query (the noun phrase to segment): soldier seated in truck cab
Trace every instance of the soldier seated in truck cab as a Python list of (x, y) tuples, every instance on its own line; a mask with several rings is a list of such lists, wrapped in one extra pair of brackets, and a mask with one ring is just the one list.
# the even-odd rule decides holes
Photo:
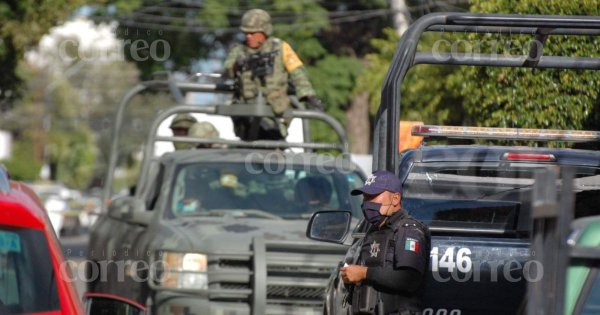
[[(190, 128), (198, 121), (191, 115), (186, 113), (181, 113), (183, 114), (178, 114), (173, 118), (169, 127), (172, 130), (173, 136), (188, 136)], [(174, 142), (173, 144), (176, 150), (187, 149), (189, 146), (189, 144), (181, 142)]]
[[(220, 136), (219, 132), (213, 124), (209, 122), (205, 121), (200, 121), (202, 122), (197, 122), (192, 125), (189, 130), (189, 136), (192, 137), (210, 139), (218, 139)], [(194, 144), (194, 147), (199, 149), (208, 148), (215, 148), (217, 145), (209, 143), (208, 144), (204, 143)]]
[(311, 176), (300, 179), (296, 184), (294, 191), (295, 195), (294, 195), (296, 206), (296, 210), (299, 212), (312, 212), (326, 209), (330, 207), (330, 201), (332, 193), (332, 188), (327, 179), (321, 176)]

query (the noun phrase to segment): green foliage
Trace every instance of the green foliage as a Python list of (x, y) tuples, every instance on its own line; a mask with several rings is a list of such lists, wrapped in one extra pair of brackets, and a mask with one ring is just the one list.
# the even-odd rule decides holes
[[(552, 70), (527, 69), (521, 68), (461, 67), (459, 71), (449, 77), (449, 87), (455, 91), (455, 97), (463, 97), (465, 110), (472, 122), (482, 126), (505, 127), (573, 129), (581, 129), (584, 123), (591, 115), (598, 100), (598, 91), (600, 87), (600, 77), (596, 71)], [(600, 8), (595, 1), (581, 1), (575, 2), (530, 0), (524, 1), (510, 1), (506, 0), (486, 1), (473, 1), (472, 12), (579, 15), (600, 15)], [(597, 55), (598, 40), (591, 37), (583, 37), (549, 36), (544, 48), (544, 55), (589, 56)], [(529, 36), (501, 36), (473, 34), (468, 37), (470, 41), (480, 44), (481, 52), (518, 55), (526, 54), (529, 48), (529, 43), (533, 38)]]
[(327, 105), (327, 109), (330, 113), (341, 117), (343, 114), (342, 110), (351, 100), (352, 96), (351, 92), (355, 84), (357, 78), (361, 71), (362, 67), (361, 63), (356, 58), (346, 57), (338, 57), (330, 55), (319, 61), (313, 66), (307, 68), (312, 82), (318, 82), (314, 87), (317, 93)]
[[(270, 12), (273, 16), (273, 21), (274, 35), (282, 38), (289, 42), (299, 55), (308, 63), (323, 57), (328, 53), (324, 46), (314, 35), (320, 30), (329, 28), (329, 22), (327, 16), (327, 11), (315, 1), (280, 1), (274, 3), (275, 10)], [(284, 13), (278, 15), (278, 11)]]
[[(330, 55), (319, 61), (313, 66), (308, 68), (310, 76), (312, 82), (317, 82), (314, 86), (316, 91), (326, 106), (326, 111), (333, 116), (339, 121), (344, 123), (345, 119), (345, 108), (352, 98), (352, 90), (355, 84), (357, 78), (362, 68), (361, 64), (357, 59), (348, 57), (337, 57)], [(313, 140), (320, 142), (326, 142), (337, 143), (338, 138), (325, 123), (311, 122), (311, 131), (313, 135)]]
[[(118, 33), (125, 39), (137, 39), (141, 36), (132, 32), (124, 33), (128, 29), (139, 29), (143, 34), (141, 38), (150, 41), (160, 38), (166, 40), (172, 49), (169, 63), (175, 70), (191, 70), (197, 61), (210, 57), (222, 58), (225, 51), (233, 44), (243, 39), (239, 30), (241, 17), (248, 9), (261, 8), (269, 12), (272, 17), (274, 35), (288, 41), (307, 66), (314, 66), (326, 59), (325, 66), (330, 63), (329, 59), (338, 57), (360, 59), (363, 55), (371, 50), (367, 44), (371, 37), (381, 32), (380, 26), (387, 18), (372, 18), (354, 23), (350, 20), (344, 24), (334, 20), (346, 10), (358, 10), (387, 8), (386, 0), (372, 1), (361, 0), (340, 4), (339, 2), (331, 3), (314, 0), (293, 1), (281, 0), (253, 0), (249, 1), (231, 0), (204, 0), (200, 4), (183, 2), (176, 5), (161, 5), (161, 11), (155, 9), (156, 0), (142, 0), (140, 8), (131, 12), (119, 10), (112, 16), (124, 22)], [(146, 60), (137, 63), (141, 70), (143, 78), (148, 78), (152, 71), (165, 69), (164, 61)], [(315, 86), (323, 85), (319, 78), (311, 79)], [(114, 0), (109, 2), (114, 6), (126, 0)], [(151, 35), (161, 31), (162, 35)], [(146, 34), (146, 26), (151, 36)], [(157, 17), (150, 21), (150, 16)], [(353, 66), (349, 71), (355, 71)]]
[[(13, 141), (12, 150), (12, 157), (9, 159), (2, 162), (6, 167), (10, 174), (12, 179), (23, 181), (33, 181), (38, 179), (42, 164), (38, 160), (35, 155), (34, 149), (30, 142), (24, 141)], [(34, 135), (28, 134), (27, 139)]]
[[(183, 2), (161, 5), (161, 11), (152, 8), (156, 1), (143, 0), (139, 9), (132, 12), (117, 12), (114, 16), (123, 21), (122, 31), (130, 26), (141, 29), (143, 33), (146, 25), (152, 34), (162, 30), (161, 38), (170, 43), (172, 53), (168, 63), (176, 70), (193, 71), (197, 61), (210, 57), (223, 58), (227, 50), (234, 44), (243, 40), (239, 27), (243, 13), (252, 8), (260, 8), (269, 12), (272, 17), (274, 36), (281, 38), (290, 44), (305, 64), (310, 75), (310, 79), (318, 95), (327, 104), (327, 111), (341, 121), (345, 119), (345, 112), (352, 100), (354, 86), (361, 68), (363, 55), (373, 50), (368, 44), (370, 39), (381, 34), (382, 25), (389, 25), (388, 16), (367, 18), (363, 20), (357, 11), (389, 8), (386, 0), (373, 1), (367, 0), (349, 1), (345, 2), (308, 0), (298, 1), (276, 0), (252, 0), (248, 1), (234, 0), (207, 0), (200, 3)], [(318, 123), (311, 123), (313, 136), (320, 141), (337, 141), (327, 127)], [(144, 78), (148, 78), (151, 72), (163, 69), (167, 63), (148, 60), (143, 62), (137, 62)], [(134, 39), (131, 34), (127, 35), (120, 31), (124, 39)], [(147, 41), (155, 38), (144, 36)], [(125, 0), (117, 0), (110, 3), (114, 3)], [(148, 18), (155, 15), (155, 19)]]
[(67, 186), (81, 189), (86, 188), (93, 174), (96, 157), (96, 151), (92, 132), (87, 128), (77, 128), (81, 130), (74, 130), (70, 132), (66, 132), (62, 130), (52, 131), (50, 137), (50, 158), (56, 169), (55, 179), (66, 184)]
[[(114, 9), (119, 12), (128, 12), (130, 13), (141, 6), (143, 2), (142, 0), (128, 0), (126, 1), (109, 1), (108, 4), (114, 6)], [(158, 4), (157, 1), (154, 1), (155, 4)]]
[[(460, 100), (448, 90), (445, 79), (456, 69), (452, 67), (444, 67), (428, 65), (419, 65), (411, 69), (407, 74), (401, 88), (402, 103), (401, 108), (401, 119), (423, 121), (430, 124), (447, 124), (460, 121)], [(398, 37), (394, 29), (388, 28), (384, 30), (385, 38), (379, 38), (371, 40), (371, 44), (378, 52), (366, 55), (367, 66), (358, 81), (354, 92), (369, 91), (370, 114), (374, 116), (381, 102), (381, 91), (386, 73), (390, 66), (398, 41)], [(419, 44), (419, 50), (428, 50), (434, 45), (436, 38), (426, 34)]]
[[(229, 26), (229, 20), (228, 15), (230, 14), (229, 9), (236, 6), (238, 2), (237, 0), (225, 0), (217, 1), (209, 0), (204, 2), (204, 10), (199, 10), (196, 18), (196, 22), (202, 23), (206, 23), (207, 26), (214, 27), (225, 27)], [(238, 14), (243, 14), (239, 9), (232, 13)]]
[(12, 102), (20, 95), (22, 79), (16, 73), (18, 63), (23, 57), (26, 49), (34, 46), (41, 37), (53, 26), (58, 24), (71, 14), (72, 10), (86, 3), (92, 3), (100, 1), (71, 0), (7, 0), (0, 3), (0, 74), (0, 109), (6, 109), (12, 107)]
[[(80, 62), (55, 72), (52, 68), (39, 68), (22, 62), (19, 68), (19, 74), (28, 81), (22, 98), (16, 107), (5, 114), (0, 123), (3, 128), (11, 131), (18, 136), (18, 142), (32, 147), (31, 158), (39, 164), (43, 161), (50, 165), (51, 179), (60, 181), (71, 187), (86, 188), (92, 182), (98, 183), (105, 176), (113, 121), (117, 106), (126, 92), (138, 82), (139, 71), (133, 64), (122, 61), (113, 61), (100, 60), (93, 62)], [(141, 127), (155, 115), (154, 101), (166, 103), (164, 98), (153, 97), (142, 101), (145, 106), (141, 106), (140, 102), (134, 102), (138, 107), (145, 108), (152, 113), (148, 114), (136, 112), (137, 116), (127, 118), (123, 136), (136, 136), (135, 147), (127, 153), (139, 151), (140, 141), (148, 132)], [(41, 126), (47, 112), (48, 114), (49, 132)], [(130, 138), (120, 143), (126, 148), (134, 147)], [(17, 168), (14, 172), (21, 178), (22, 169)], [(46, 58), (57, 59), (61, 57), (47, 54)], [(59, 67), (56, 62), (53, 67)]]
[[(598, 91), (600, 87), (600, 77), (596, 71), (568, 70), (551, 70), (484, 67), (461, 67), (420, 65), (412, 68), (408, 73), (401, 88), (402, 102), (401, 119), (422, 120), (429, 123), (507, 127), (574, 129), (600, 129)], [(524, 35), (468, 34), (447, 33), (439, 34), (424, 34), (419, 44), (419, 51), (432, 52), (434, 48), (439, 52), (450, 52), (450, 46), (439, 43), (459, 44), (453, 48), (483, 53), (527, 55), (533, 37)], [(572, 2), (531, 0), (523, 1), (498, 0), (494, 1), (476, 0), (472, 3), (471, 12), (582, 15), (600, 15), (600, 8), (594, 1)], [(398, 41), (394, 31), (390, 29), (385, 31), (386, 37), (382, 39), (373, 39), (371, 43), (377, 52), (367, 55), (367, 67), (359, 79), (355, 92), (369, 91), (371, 114), (375, 113), (380, 103), (381, 87)], [(583, 37), (550, 36), (544, 48), (544, 55), (596, 56), (598, 43), (594, 37)]]
[(386, 28), (384, 31), (385, 38), (376, 38), (371, 40), (370, 44), (377, 52), (367, 54), (365, 58), (367, 65), (358, 80), (355, 88), (355, 92), (366, 91), (369, 93), (370, 112), (373, 116), (376, 112), (381, 102), (381, 90), (386, 73), (390, 66), (393, 55), (399, 38), (394, 29), (390, 28)]
[[(12, 168), (11, 173), (17, 178), (31, 180), (38, 179), (40, 167), (34, 167), (26, 168), (19, 166), (23, 163), (34, 165), (41, 165), (44, 161), (50, 166), (52, 179), (63, 182), (71, 187), (86, 188), (91, 177), (96, 157), (95, 140), (91, 129), (83, 119), (87, 109), (78, 92), (66, 78), (55, 78), (52, 85), (47, 84), (49, 79), (45, 72), (22, 64), (19, 71), (23, 76), (29, 79), (22, 98), (14, 109), (8, 112), (7, 117), (15, 116), (17, 123), (9, 123), (3, 126), (17, 135), (13, 161), (9, 162)], [(47, 109), (49, 122), (51, 122), (49, 132), (41, 127)], [(49, 102), (45, 98), (46, 94), (49, 98)]]

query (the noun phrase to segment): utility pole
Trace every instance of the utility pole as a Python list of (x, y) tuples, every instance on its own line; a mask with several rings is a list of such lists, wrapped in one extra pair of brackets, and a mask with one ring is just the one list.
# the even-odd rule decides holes
[(64, 77), (52, 79), (53, 81), (47, 85), (44, 91), (44, 109), (42, 125), (43, 134), (43, 150), (42, 161), (43, 165), (41, 170), (40, 177), (45, 180), (52, 178), (49, 154), (49, 135), (51, 128), (51, 111), (53, 108), (52, 94), (57, 87), (60, 80), (67, 80), (72, 76), (79, 72), (81, 69), (87, 62), (79, 60), (63, 72)]
[(392, 10), (393, 14), (394, 27), (399, 37), (407, 30), (410, 23), (410, 15), (405, 0), (390, 0), (390, 6)]

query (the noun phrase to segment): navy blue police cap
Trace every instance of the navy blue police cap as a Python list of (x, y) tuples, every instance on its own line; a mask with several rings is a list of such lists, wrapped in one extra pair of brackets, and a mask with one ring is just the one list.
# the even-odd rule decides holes
[(377, 195), (385, 191), (389, 191), (395, 193), (401, 193), (402, 189), (402, 184), (398, 177), (393, 173), (384, 170), (380, 170), (375, 172), (369, 176), (365, 183), (363, 187), (355, 189), (351, 191), (351, 195), (367, 194), (370, 195)]

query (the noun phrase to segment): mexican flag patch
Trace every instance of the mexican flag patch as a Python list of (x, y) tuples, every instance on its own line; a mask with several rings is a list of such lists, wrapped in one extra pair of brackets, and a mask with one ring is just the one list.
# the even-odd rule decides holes
[(416, 240), (411, 238), (407, 238), (405, 242), (405, 250), (412, 251), (418, 254), (420, 246), (419, 241)]

